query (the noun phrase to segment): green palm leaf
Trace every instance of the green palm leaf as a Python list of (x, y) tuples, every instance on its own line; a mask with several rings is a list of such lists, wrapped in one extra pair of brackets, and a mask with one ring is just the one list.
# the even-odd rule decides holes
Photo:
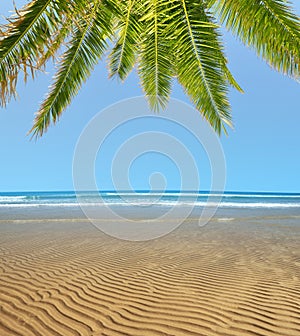
[(132, 69), (136, 61), (136, 56), (138, 48), (138, 42), (140, 37), (141, 31), (141, 25), (138, 20), (139, 16), (139, 5), (138, 0), (129, 0), (118, 3), (118, 12), (116, 9), (115, 11), (119, 18), (115, 29), (118, 33), (118, 38), (109, 56), (110, 60), (110, 76), (118, 75), (123, 81), (128, 74)]
[(169, 1), (159, 0), (149, 0), (144, 2), (144, 7), (143, 11), (144, 15), (141, 19), (143, 26), (143, 30), (141, 35), (141, 39), (139, 53), (139, 63), (138, 72), (141, 80), (141, 84), (148, 98), (150, 105), (153, 109), (157, 110), (161, 107), (165, 107), (170, 95), (171, 89), (172, 76), (174, 75), (174, 59), (171, 47), (172, 43), (167, 37), (165, 30), (167, 26), (165, 20), (170, 12), (170, 7), (168, 10), (168, 5)]
[(52, 57), (54, 60), (59, 48), (63, 47), (65, 41), (68, 37), (73, 29), (74, 24), (73, 19), (74, 21), (73, 17), (67, 16), (68, 17), (61, 18), (61, 23), (60, 27), (56, 32), (52, 34), (48, 41), (47, 41), (44, 53), (38, 58), (37, 59), (37, 66), (40, 67), (44, 66), (47, 61)]
[(55, 123), (63, 111), (67, 107), (108, 47), (112, 48), (109, 57), (110, 76), (119, 76), (123, 81), (136, 64), (142, 86), (152, 108), (156, 110), (165, 106), (170, 96), (172, 80), (175, 76), (193, 103), (219, 134), (226, 124), (231, 125), (230, 105), (227, 98), (229, 84), (242, 91), (229, 70), (220, 37), (217, 19), (231, 30), (247, 45), (253, 46), (259, 55), (266, 59), (274, 68), (295, 78), (299, 78), (300, 42), (299, 18), (293, 12), (287, 0), (210, 0), (204, 1), (180, 0), (33, 0), (0, 28), (0, 69), (1, 103), (3, 107), (16, 93), (16, 86), (19, 74), (23, 71), (25, 78), (30, 74), (34, 77), (35, 71), (42, 69), (49, 58), (58, 59), (58, 70), (48, 94), (37, 114), (32, 131), (34, 135), (38, 136), (43, 134), (51, 122)]
[(59, 6), (51, 0), (40, 0), (31, 2), (19, 11), (16, 17), (11, 18), (6, 31), (2, 32), (3, 37), (1, 41), (0, 50), (0, 79), (2, 88), (1, 93), (1, 104), (4, 106), (11, 96), (15, 94), (18, 75), (21, 68), (24, 72), (26, 81), (27, 71), (29, 68), (33, 77), (36, 69), (35, 62), (44, 52), (45, 45), (50, 38), (52, 33), (58, 28), (59, 22), (57, 13), (62, 11), (66, 5), (64, 1), (59, 2)]
[[(177, 60), (177, 67), (178, 79), (181, 84), (197, 108), (210, 123), (215, 130), (220, 133), (224, 123), (231, 125), (230, 108), (227, 96), (227, 76), (224, 72), (224, 57), (221, 44), (218, 39), (217, 27), (210, 17), (201, 3), (196, 5), (192, 0), (182, 0), (176, 9), (176, 17), (171, 24), (172, 28), (178, 35), (174, 37)], [(174, 24), (177, 25), (173, 28)]]
[(69, 42), (66, 50), (64, 53), (52, 86), (48, 95), (38, 111), (34, 124), (31, 130), (34, 136), (42, 135), (47, 129), (51, 121), (55, 124), (62, 112), (70, 103), (72, 98), (76, 95), (82, 84), (88, 77), (94, 67), (102, 56), (107, 47), (106, 39), (111, 33), (112, 16), (110, 12), (106, 11), (101, 8), (101, 1), (91, 5), (91, 9), (88, 12), (89, 16), (84, 16), (82, 20), (77, 22), (76, 28), (73, 33), (73, 37)]
[(252, 45), (256, 50), (258, 54), (264, 58), (277, 70), (296, 78), (299, 77), (300, 51), (300, 24), (299, 17), (293, 13), (288, 1), (284, 0), (242, 0), (238, 1), (234, 0), (211, 0), (210, 4), (212, 8), (220, 18), (221, 22), (225, 24), (228, 29), (233, 31), (245, 44)]

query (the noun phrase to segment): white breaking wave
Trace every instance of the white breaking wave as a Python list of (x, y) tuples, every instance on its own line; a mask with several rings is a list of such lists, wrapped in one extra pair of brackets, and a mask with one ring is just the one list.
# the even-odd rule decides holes
[[(160, 196), (169, 197), (167, 196), (186, 197), (215, 197), (230, 198), (234, 197), (249, 198), (300, 198), (300, 195), (297, 194), (293, 195), (275, 194), (245, 194), (237, 193), (233, 194), (211, 193), (204, 193), (182, 192), (167, 193), (161, 192), (162, 193), (157, 192), (140, 192), (127, 192), (107, 192), (103, 193), (100, 193), (100, 195), (105, 196), (120, 196), (118, 197), (127, 196), (133, 197), (142, 196), (146, 196), (151, 197)], [(81, 197), (80, 192), (78, 197)]]
[(240, 203), (230, 202), (221, 202), (219, 206), (221, 207), (225, 207), (248, 208), (300, 208), (300, 203), (274, 203), (276, 202), (262, 203), (257, 202), (249, 203), (244, 202), (246, 203), (238, 202)]
[(177, 201), (157, 201), (153, 202), (144, 200), (137, 202), (96, 202), (66, 203), (41, 203), (33, 203), (33, 202), (14, 204), (4, 203), (0, 204), (0, 208), (15, 208), (34, 207), (32, 208), (41, 207), (79, 207), (80, 205), (85, 206), (97, 207), (104, 206), (114, 206), (131, 207), (148, 206), (171, 207), (177, 206), (196, 207), (214, 207), (218, 206), (222, 208), (300, 208), (300, 203), (296, 203), (268, 202), (260, 202), (219, 202), (221, 203), (211, 202), (197, 201), (193, 202), (183, 201), (185, 202)]
[(0, 196), (0, 203), (5, 202), (17, 202), (23, 199), (25, 199), (28, 197), (26, 196)]
[(240, 202), (222, 202), (218, 203), (214, 202), (200, 202), (197, 201), (193, 202), (166, 202), (154, 203), (155, 205), (172, 206), (176, 205), (181, 206), (193, 206), (200, 207), (209, 206), (213, 207), (218, 206), (224, 208), (291, 208), (289, 207), (296, 208), (300, 208), (300, 203), (277, 203), (273, 202), (267, 203), (252, 202), (254, 203)]

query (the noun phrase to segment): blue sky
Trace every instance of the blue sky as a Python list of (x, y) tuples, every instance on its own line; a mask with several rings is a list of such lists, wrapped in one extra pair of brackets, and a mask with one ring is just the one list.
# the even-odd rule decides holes
[[(229, 131), (228, 136), (222, 135), (221, 142), (225, 154), (227, 169), (226, 191), (247, 191), (300, 192), (300, 134), (299, 130), (300, 120), (300, 109), (299, 105), (300, 87), (298, 83), (274, 71), (263, 61), (257, 58), (254, 51), (241, 45), (234, 37), (226, 33), (226, 52), (229, 59), (229, 66), (245, 93), (230, 92), (234, 129)], [(0, 191), (73, 190), (72, 163), (74, 150), (77, 140), (85, 126), (96, 113), (108, 106), (122, 99), (138, 96), (142, 94), (135, 71), (124, 83), (108, 79), (106, 64), (101, 62), (56, 126), (50, 128), (43, 138), (33, 142), (26, 134), (31, 127), (34, 115), (51, 81), (53, 70), (50, 66), (47, 74), (40, 74), (33, 82), (29, 81), (26, 87), (20, 82), (18, 100), (10, 103), (7, 108), (0, 110), (0, 134), (1, 140)], [(129, 173), (133, 187), (137, 189), (149, 189), (149, 176), (154, 172), (159, 171), (166, 177), (168, 189), (178, 189), (179, 185), (180, 175), (174, 164), (164, 156), (157, 153), (150, 153), (142, 156), (134, 162)], [(97, 160), (99, 185), (101, 189), (112, 189), (109, 162), (116, 148), (108, 146)], [(198, 160), (201, 182), (201, 189), (209, 189), (210, 178), (206, 163)], [(172, 97), (188, 102), (180, 87), (175, 83)], [(0, 14), (6, 15), (12, 7), (11, 0), (0, 4)], [(197, 146), (186, 139), (193, 153), (198, 150)], [(150, 127), (146, 123), (137, 125), (139, 131)], [(300, 5), (297, 1), (297, 12), (300, 13)], [(124, 134), (117, 134), (119, 142)], [(17, 5), (26, 2), (18, 0)]]

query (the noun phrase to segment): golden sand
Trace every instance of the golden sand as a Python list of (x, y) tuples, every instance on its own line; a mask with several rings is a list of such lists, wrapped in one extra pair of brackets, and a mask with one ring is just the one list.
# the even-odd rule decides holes
[(227, 222), (216, 220), (201, 229), (193, 222), (187, 222), (174, 232), (160, 239), (144, 242), (126, 242), (109, 237), (89, 224), (72, 222), (0, 224), (0, 335), (46, 336), (51, 335), (116, 335), (120, 336), (133, 335), (144, 336), (151, 335), (208, 335), (279, 335), (300, 335), (300, 228), (291, 230), (274, 225), (265, 230), (255, 221), (242, 224), (235, 221)]

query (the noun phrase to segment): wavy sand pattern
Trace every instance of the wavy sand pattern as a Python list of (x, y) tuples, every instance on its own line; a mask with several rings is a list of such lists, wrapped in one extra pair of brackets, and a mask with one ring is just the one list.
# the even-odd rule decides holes
[(247, 223), (216, 221), (203, 228), (198, 228), (194, 222), (188, 222), (175, 232), (163, 238), (152, 241), (135, 243), (117, 240), (106, 236), (88, 223), (29, 223), (0, 225), (0, 336), (17, 335), (31, 336), (60, 335), (64, 336), (83, 335), (136, 335), (140, 336), (185, 335), (218, 335), (222, 336), (229, 335), (300, 335), (300, 226), (291, 228), (272, 224), (265, 230), (258, 222), (249, 219)]

